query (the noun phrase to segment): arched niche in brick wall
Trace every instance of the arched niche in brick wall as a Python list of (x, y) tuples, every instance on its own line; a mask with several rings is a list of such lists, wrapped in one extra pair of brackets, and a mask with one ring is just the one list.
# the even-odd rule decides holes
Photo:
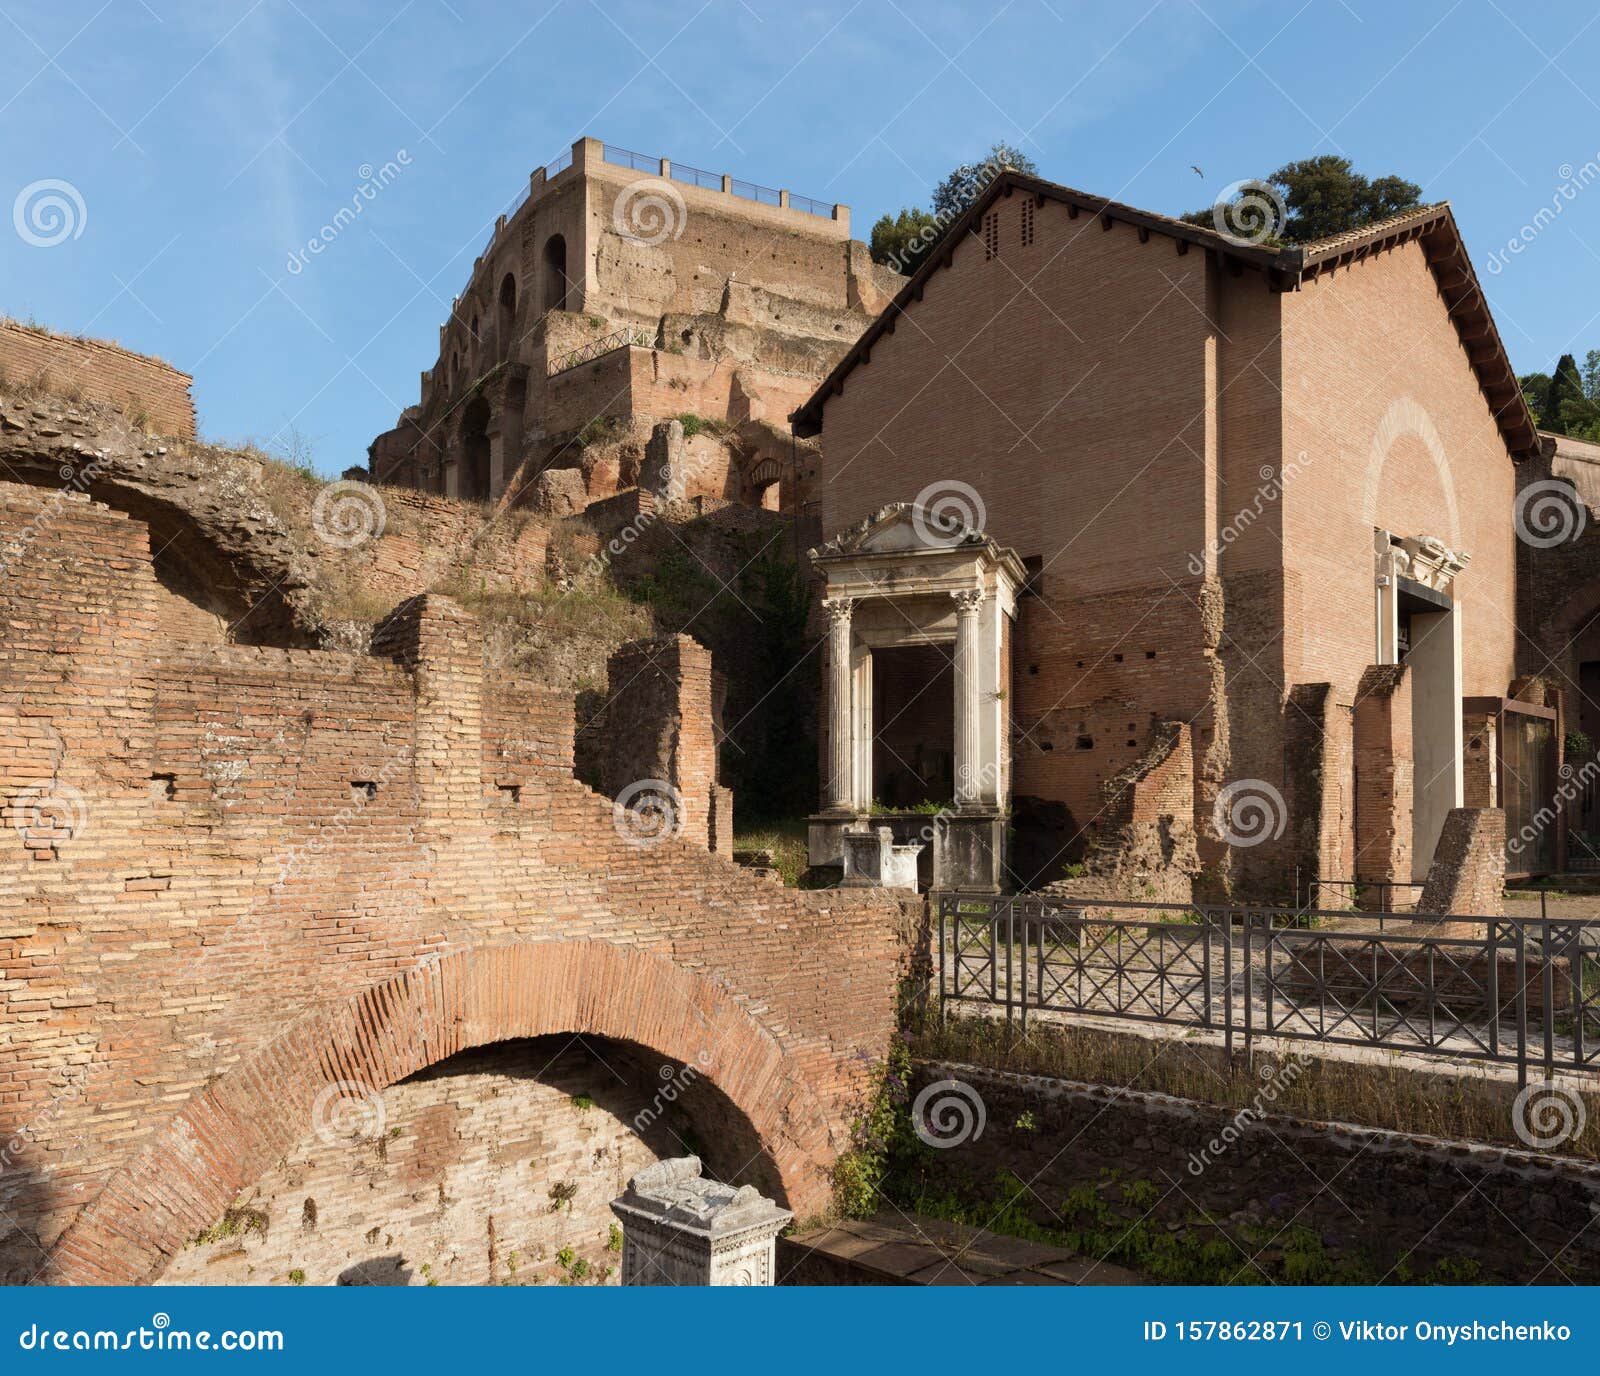
[(156, 1280), (184, 1243), (215, 1222), (238, 1194), (311, 1132), (333, 1093), (377, 1092), (464, 1049), (564, 1031), (630, 1042), (675, 1063), (694, 1066), (759, 1143), (753, 1178), (799, 1214), (820, 1212), (829, 1200), (830, 1123), (800, 1069), (749, 1011), (717, 983), (652, 950), (589, 939), (527, 942), (472, 948), (429, 959), (338, 1007), (308, 1015), (196, 1094), (152, 1140), (115, 1174), (60, 1238), (36, 1281), (42, 1284), (135, 1284)]

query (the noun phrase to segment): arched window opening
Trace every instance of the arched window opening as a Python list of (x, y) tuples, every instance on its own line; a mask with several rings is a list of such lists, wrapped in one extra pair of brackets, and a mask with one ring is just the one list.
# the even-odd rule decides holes
[(547, 240), (544, 250), (545, 282), (544, 307), (546, 311), (567, 309), (568, 284), (565, 241), (562, 235), (557, 234)]
[(516, 305), (516, 282), (513, 274), (507, 273), (500, 284), (497, 307), (497, 337), (498, 349), (502, 356), (509, 356), (515, 352), (516, 341), (514, 336)]

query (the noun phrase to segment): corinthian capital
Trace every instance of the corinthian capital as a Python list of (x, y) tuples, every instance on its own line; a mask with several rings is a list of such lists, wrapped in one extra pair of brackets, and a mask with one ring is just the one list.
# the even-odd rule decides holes
[(958, 615), (975, 613), (986, 599), (986, 593), (981, 589), (965, 589), (953, 591), (950, 595), (956, 604)]
[(849, 623), (855, 603), (854, 599), (846, 597), (827, 597), (822, 600), (822, 608), (832, 626)]

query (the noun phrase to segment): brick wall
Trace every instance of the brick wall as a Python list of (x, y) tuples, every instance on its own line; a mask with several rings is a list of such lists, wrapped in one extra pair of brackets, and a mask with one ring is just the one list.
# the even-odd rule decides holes
[(142, 419), (143, 428), (154, 434), (191, 438), (196, 435), (196, 417), (191, 392), (192, 378), (160, 359), (128, 351), (112, 343), (66, 337), (0, 319), (0, 374), (18, 386), (43, 380), (53, 392), (79, 390), (88, 397), (120, 409), (131, 419)]
[[(380, 655), (160, 643), (155, 634), (159, 596), (143, 524), (85, 501), (71, 501), (41, 524), (28, 557), (0, 587), (8, 633), (0, 648), (0, 753), (10, 764), (0, 848), (0, 1023), (15, 1051), (0, 1062), (0, 1140), (19, 1142), (0, 1181), (0, 1271), (10, 1280), (137, 1280), (157, 1277), (180, 1248), (311, 1135), (318, 1095), (342, 1081), (379, 1091), (458, 1052), (515, 1038), (579, 1032), (645, 1046), (660, 1062), (709, 1063), (695, 1131), (718, 1141), (757, 1140), (743, 1176), (812, 1214), (829, 1198), (828, 1170), (892, 1026), (900, 908), (883, 895), (788, 892), (677, 839), (640, 847), (618, 835), (610, 804), (570, 778), (570, 710), (526, 684), (485, 676), (472, 620), (444, 598), (417, 598), (378, 633)], [(0, 487), (1, 538), (48, 508), (36, 490)]]
[(1452, 808), (1446, 818), (1417, 908), (1422, 913), (1502, 917), (1506, 866), (1506, 814), (1498, 808)]
[(658, 1096), (663, 1084), (672, 1083), (674, 1101), (685, 1072), (669, 1065), (666, 1081), (615, 1043), (561, 1037), (510, 1042), (457, 1054), (366, 1099), (353, 1098), (234, 1200), (222, 1226), (189, 1240), (162, 1277), (162, 1284), (284, 1284), (297, 1272), (306, 1284), (547, 1284), (616, 1282), (621, 1253), (612, 1247), (610, 1200), (621, 1194), (630, 1176), (659, 1158), (682, 1154), (686, 1118)]
[[(713, 791), (717, 783), (717, 755), (720, 726), (719, 688), (710, 651), (689, 636), (680, 634), (629, 642), (610, 656), (604, 713), (587, 728), (601, 737), (601, 791), (613, 800), (625, 798), (642, 785), (664, 784), (677, 795), (668, 799), (673, 815), (670, 822), (687, 841), (703, 848), (714, 849)], [(731, 833), (724, 839), (723, 849), (731, 849)]]
[(1354, 688), (1374, 644), (1372, 532), (1376, 526), (1404, 535), (1434, 534), (1472, 560), (1451, 589), (1463, 621), (1463, 695), (1502, 695), (1512, 675), (1516, 633), (1512, 506), (1518, 476), (1418, 242), (1410, 242), (1318, 279), (1283, 299), (1284, 445), (1286, 456), (1306, 455), (1284, 492), (1284, 562), (1302, 574), (1301, 595), (1289, 609), (1285, 654), (1289, 681), (1331, 681), (1344, 692)]
[(1414, 767), (1411, 748), (1411, 691), (1409, 670), (1402, 666), (1370, 666), (1358, 687), (1354, 715), (1355, 840), (1354, 853), (1355, 877), (1368, 881), (1409, 882), (1412, 873), (1413, 803)]

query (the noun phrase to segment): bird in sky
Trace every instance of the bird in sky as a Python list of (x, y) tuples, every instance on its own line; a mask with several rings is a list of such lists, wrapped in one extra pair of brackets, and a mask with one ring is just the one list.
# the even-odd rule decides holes
[(1205, 175), (1202, 169), (1196, 165), (1191, 165), (1191, 170), (1203, 180)]

